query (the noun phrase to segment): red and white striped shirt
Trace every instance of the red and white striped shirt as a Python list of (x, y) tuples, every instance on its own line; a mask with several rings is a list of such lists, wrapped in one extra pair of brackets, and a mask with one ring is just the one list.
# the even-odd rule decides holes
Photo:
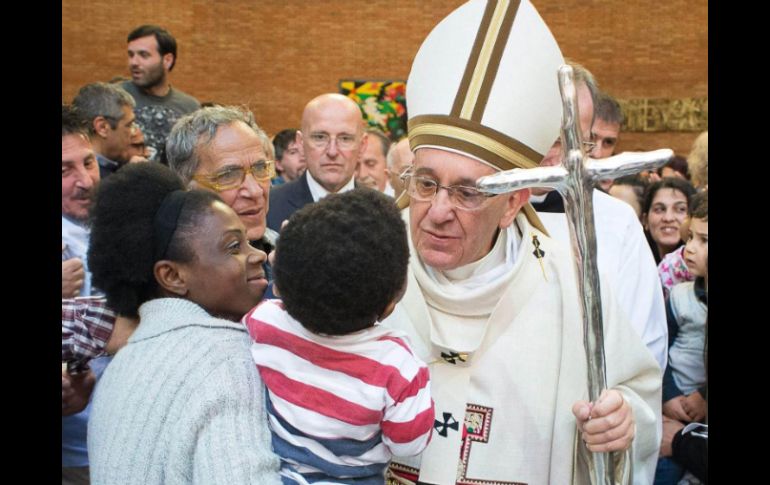
[(419, 454), (428, 444), (434, 424), (434, 407), (430, 394), (429, 371), (426, 365), (415, 355), (402, 332), (378, 325), (343, 336), (325, 336), (312, 333), (287, 313), (280, 300), (265, 300), (242, 319), (253, 339), (252, 355), (268, 391), (268, 409), (275, 452), (281, 457), (283, 473), (302, 483), (297, 475), (311, 474), (316, 480), (319, 473), (338, 478), (367, 478), (381, 473), (392, 455), (409, 456)]

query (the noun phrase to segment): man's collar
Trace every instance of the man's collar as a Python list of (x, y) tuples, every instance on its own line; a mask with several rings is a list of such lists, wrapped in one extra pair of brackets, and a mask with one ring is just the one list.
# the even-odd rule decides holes
[(155, 94), (149, 89), (144, 88), (134, 84), (135, 87), (143, 94), (150, 97), (160, 98), (160, 99), (168, 97), (172, 91), (172, 86), (170, 82), (167, 85), (167, 90), (165, 94), (159, 95)]
[(74, 227), (85, 230), (88, 230), (88, 222), (85, 220), (81, 220), (75, 219), (67, 215), (62, 214), (62, 225), (65, 229), (67, 226)]
[(99, 166), (108, 169), (117, 169), (121, 164), (106, 157), (98, 153), (95, 153)]
[[(308, 169), (305, 173), (307, 176), (307, 184), (313, 198), (314, 202), (317, 202), (330, 193), (323, 187), (322, 187), (319, 182), (315, 180)], [(350, 177), (352, 178), (339, 190), (335, 193), (342, 193), (354, 189), (355, 187), (354, 177)]]

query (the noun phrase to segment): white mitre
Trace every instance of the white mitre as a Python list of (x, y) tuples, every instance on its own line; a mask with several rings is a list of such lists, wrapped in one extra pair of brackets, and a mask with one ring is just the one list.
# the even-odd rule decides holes
[[(478, 160), (498, 170), (537, 167), (560, 133), (562, 106), (556, 71), (565, 62), (555, 39), (539, 14), (528, 0), (471, 0), (455, 10), (432, 30), (421, 46), (414, 60), (407, 84), (408, 134), (411, 149), (415, 152), (422, 147), (431, 147), (460, 153)], [(527, 203), (523, 210), (532, 224), (544, 230), (532, 206)], [(399, 199), (399, 207), (408, 206), (408, 196), (404, 193)]]

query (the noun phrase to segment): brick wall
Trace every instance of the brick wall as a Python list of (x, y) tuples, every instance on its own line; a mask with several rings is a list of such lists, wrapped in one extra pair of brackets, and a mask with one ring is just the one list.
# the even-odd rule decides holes
[[(270, 134), (286, 127), (298, 126), (304, 104), (315, 95), (336, 90), (339, 78), (407, 79), (412, 59), (423, 39), (436, 23), (463, 2), (456, 0), (407, 1), (399, 0), (320, 0), (173, 0), (166, 2), (135, 0), (130, 2), (62, 0), (62, 99), (69, 102), (82, 84), (95, 81), (106, 81), (117, 75), (126, 76), (126, 33), (143, 22), (163, 25), (176, 37), (179, 45), (178, 62), (171, 75), (172, 84), (203, 101), (246, 104), (253, 110), (258, 121)], [(708, 96), (707, 0), (671, 0), (664, 2), (629, 0), (535, 0), (535, 5), (555, 35), (565, 56), (585, 65), (595, 74), (602, 88), (619, 98), (672, 98)], [(697, 133), (629, 133), (621, 135), (621, 149), (650, 149), (666, 146), (686, 155)]]

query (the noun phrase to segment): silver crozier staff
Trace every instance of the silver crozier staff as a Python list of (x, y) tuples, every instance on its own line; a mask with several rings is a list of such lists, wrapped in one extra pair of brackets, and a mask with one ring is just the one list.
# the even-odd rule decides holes
[[(529, 169), (515, 169), (480, 178), (477, 182), (478, 189), (488, 193), (500, 194), (533, 187), (550, 187), (556, 189), (564, 198), (574, 257), (584, 325), (584, 343), (587, 361), (589, 396), (591, 402), (595, 402), (606, 385), (606, 378), (600, 288), (596, 257), (596, 233), (594, 223), (592, 196), (595, 181), (601, 178), (614, 178), (662, 166), (674, 155), (671, 149), (662, 149), (649, 152), (626, 152), (601, 160), (590, 159), (584, 151), (578, 122), (579, 116), (572, 66), (562, 65), (557, 72), (563, 106), (563, 114), (561, 139), (565, 154), (562, 165)], [(594, 453), (589, 455), (593, 460), (590, 477), (593, 484), (617, 484), (615, 477), (630, 477), (629, 462), (622, 464), (625, 470), (614, 470), (612, 454)], [(586, 445), (579, 439), (580, 446)]]

